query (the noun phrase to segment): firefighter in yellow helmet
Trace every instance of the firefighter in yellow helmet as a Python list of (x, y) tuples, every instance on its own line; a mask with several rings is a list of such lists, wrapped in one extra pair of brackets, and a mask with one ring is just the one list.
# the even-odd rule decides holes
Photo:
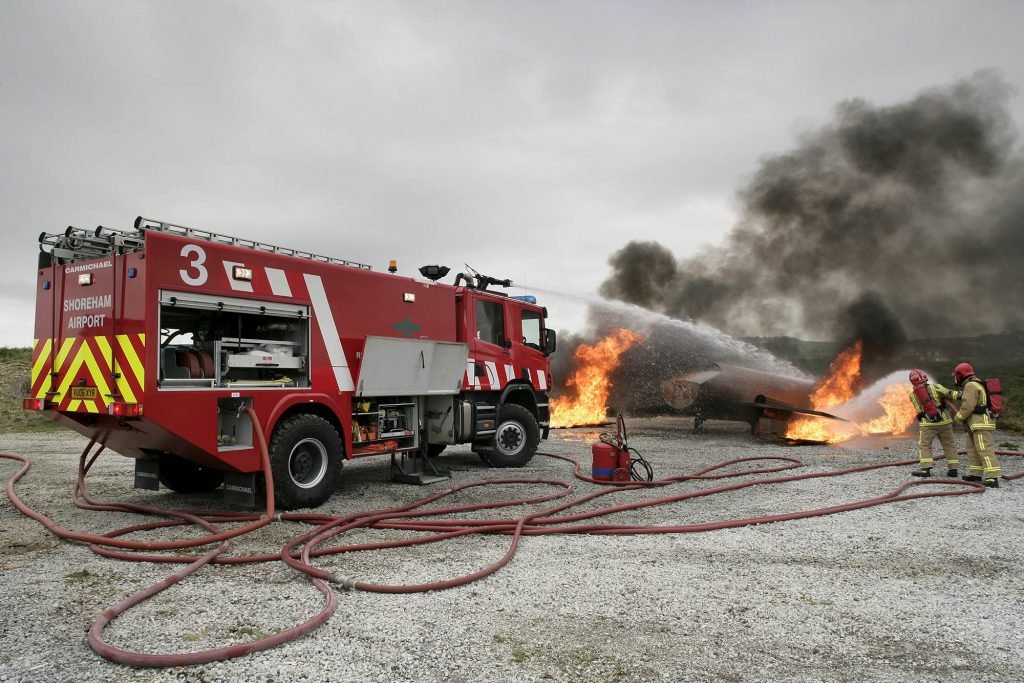
[(988, 411), (989, 398), (984, 382), (976, 376), (973, 367), (968, 363), (959, 363), (952, 372), (963, 401), (954, 417), (954, 421), (964, 423), (967, 430), (967, 452), (969, 460), (969, 474), (962, 478), (968, 481), (983, 481), (986, 486), (998, 489), (1001, 469), (993, 448), (993, 432), (996, 428), (996, 423)]
[(951, 412), (944, 402), (945, 398), (956, 398), (956, 393), (937, 383), (929, 383), (927, 375), (921, 370), (915, 369), (908, 374), (913, 388), (909, 398), (916, 409), (919, 426), (919, 469), (911, 473), (915, 477), (929, 477), (934, 463), (932, 447), (934, 440), (938, 439), (947, 462), (947, 476), (956, 478), (958, 474), (959, 457), (953, 433)]

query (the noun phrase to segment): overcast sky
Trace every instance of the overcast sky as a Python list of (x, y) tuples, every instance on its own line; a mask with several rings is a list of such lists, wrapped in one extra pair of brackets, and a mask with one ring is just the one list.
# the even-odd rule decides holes
[[(994, 67), (1016, 89), (1024, 88), (1024, 2), (827, 2), (445, 2), (424, 0), (403, 2), (57, 2), (1, 0), (0, 5), (0, 229), (4, 251), (0, 279), (0, 345), (31, 345), (37, 235), (70, 225), (127, 227), (140, 215), (363, 262), (382, 270), (391, 257), (407, 275), (426, 262), (473, 268), (530, 285), (577, 293), (593, 292), (609, 272), (606, 256), (632, 239), (656, 239), (684, 258), (704, 243), (718, 244), (737, 219), (735, 192), (756, 170), (759, 158), (792, 147), (802, 131), (828, 123), (838, 101), (859, 96), (879, 105), (904, 101), (923, 89)], [(551, 324), (564, 328), (581, 322), (579, 306), (552, 300)], [(1019, 127), (1024, 119), (1024, 95), (1017, 91), (1010, 105)]]

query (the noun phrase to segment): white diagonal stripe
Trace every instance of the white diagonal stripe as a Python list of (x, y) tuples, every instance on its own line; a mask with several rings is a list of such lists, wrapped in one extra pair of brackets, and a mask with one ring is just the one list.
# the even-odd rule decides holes
[(273, 294), (278, 296), (291, 297), (292, 294), (285, 272), (279, 269), (266, 267), (265, 269), (271, 288)]
[(351, 391), (355, 388), (336, 326), (332, 311), (320, 277), (315, 275), (304, 274), (304, 278), (317, 321), (318, 326), (327, 351), (338, 386), (339, 391)]
[(495, 389), (500, 387), (500, 381), (495, 362), (491, 361), (486, 361), (484, 363), (491, 389)]

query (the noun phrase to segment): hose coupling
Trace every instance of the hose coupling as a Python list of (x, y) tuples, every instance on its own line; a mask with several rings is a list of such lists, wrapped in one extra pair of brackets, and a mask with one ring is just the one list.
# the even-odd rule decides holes
[(346, 576), (332, 575), (330, 582), (340, 585), (344, 590), (352, 590), (355, 588), (357, 581), (355, 578)]

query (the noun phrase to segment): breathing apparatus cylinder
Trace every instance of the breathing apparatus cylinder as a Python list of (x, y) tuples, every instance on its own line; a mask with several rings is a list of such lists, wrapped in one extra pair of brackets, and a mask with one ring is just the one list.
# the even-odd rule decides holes
[(927, 376), (922, 370), (914, 369), (909, 374), (909, 379), (912, 384), (914, 394), (921, 408), (921, 412), (918, 417), (919, 419), (923, 418), (933, 422), (941, 420), (942, 416), (940, 408), (936, 403), (929, 389)]
[(931, 421), (938, 421), (941, 417), (940, 409), (934, 401), (930, 393), (926, 384), (918, 384), (913, 386), (914, 393), (921, 406), (924, 417)]

